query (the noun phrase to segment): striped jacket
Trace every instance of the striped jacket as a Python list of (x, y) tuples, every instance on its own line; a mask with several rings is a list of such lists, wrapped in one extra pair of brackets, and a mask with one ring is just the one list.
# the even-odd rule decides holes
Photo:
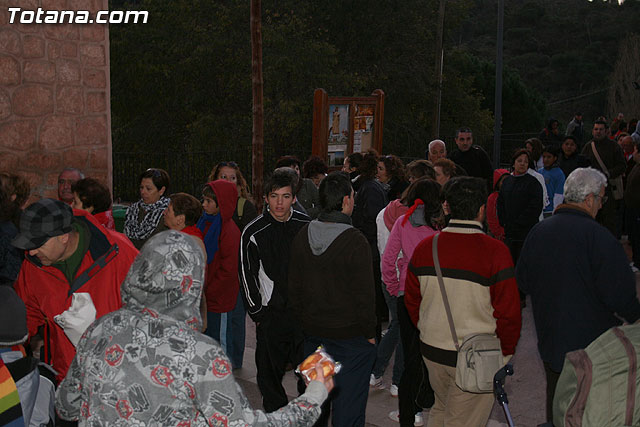
[[(473, 333), (485, 333), (496, 334), (500, 340), (504, 356), (513, 354), (520, 335), (521, 319), (519, 296), (514, 274), (514, 268), (509, 251), (503, 243), (484, 234), (480, 223), (473, 221), (451, 220), (449, 226), (442, 231), (438, 243), (438, 253), (458, 341)], [(434, 362), (454, 367), (456, 363), (456, 350), (451, 334), (432, 256), (432, 237), (428, 237), (417, 246), (410, 261), (405, 287), (405, 303), (412, 320), (420, 330), (421, 348), (423, 355)]]

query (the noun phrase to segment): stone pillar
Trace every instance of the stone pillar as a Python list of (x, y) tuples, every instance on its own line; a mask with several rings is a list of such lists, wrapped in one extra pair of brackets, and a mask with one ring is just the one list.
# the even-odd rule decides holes
[(97, 10), (108, 10), (108, 0), (0, 0), (0, 171), (19, 173), (28, 178), (32, 187), (32, 198), (57, 197), (57, 176), (64, 167), (75, 167), (83, 171), (86, 176), (101, 180), (111, 188), (112, 182), (110, 95), (108, 26), (104, 24), (30, 24), (10, 23), (9, 7), (18, 7), (28, 10), (89, 10), (94, 17)]

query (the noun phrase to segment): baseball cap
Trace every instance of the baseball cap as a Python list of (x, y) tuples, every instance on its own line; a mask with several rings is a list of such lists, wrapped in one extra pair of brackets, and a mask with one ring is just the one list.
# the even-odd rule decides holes
[(38, 248), (44, 244), (49, 238), (61, 235), (72, 231), (73, 212), (70, 206), (65, 203), (54, 199), (46, 198), (38, 201), (32, 204), (25, 209), (20, 217), (19, 232), (12, 242), (13, 246), (21, 249), (28, 250)]

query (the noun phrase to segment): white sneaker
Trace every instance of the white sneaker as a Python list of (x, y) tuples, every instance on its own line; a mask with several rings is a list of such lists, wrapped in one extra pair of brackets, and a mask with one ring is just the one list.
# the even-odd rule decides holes
[(382, 384), (382, 377), (375, 377), (374, 374), (371, 374), (370, 379), (370, 386), (377, 389), (381, 389), (384, 388)]
[(392, 397), (398, 397), (398, 387), (396, 384), (392, 384), (390, 388), (390, 393)]
[[(423, 426), (424, 424), (424, 420), (423, 416), (421, 412), (420, 412), (416, 414), (415, 413), (414, 422), (414, 426)], [(399, 411), (391, 411), (388, 416), (390, 419), (394, 421), (399, 422)]]

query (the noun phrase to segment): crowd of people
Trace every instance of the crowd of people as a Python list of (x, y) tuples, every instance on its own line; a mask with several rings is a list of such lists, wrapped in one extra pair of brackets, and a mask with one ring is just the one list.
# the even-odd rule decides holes
[[(63, 169), (58, 179), (58, 199), (44, 198), (24, 208), (31, 191), (26, 180), (13, 173), (0, 173), (0, 376), (9, 378), (17, 397), (0, 415), (0, 420), (66, 424), (188, 425), (315, 425), (364, 426), (369, 387), (384, 389), (382, 377), (394, 356), (390, 395), (398, 397), (398, 409), (388, 415), (403, 426), (424, 425), (423, 410), (429, 410), (428, 426), (485, 426), (494, 401), (492, 393), (470, 393), (456, 385), (457, 347), (471, 333), (488, 333), (498, 337), (504, 364), (513, 356), (521, 332), (521, 310), (529, 294), (547, 381), (547, 421), (551, 421), (554, 390), (567, 352), (585, 347), (611, 326), (640, 319), (633, 272), (640, 268), (640, 124), (630, 133), (621, 115), (611, 122), (598, 117), (588, 141), (578, 112), (562, 137), (557, 120), (551, 119), (539, 137), (528, 139), (512, 155), (508, 169), (494, 169), (487, 153), (474, 142), (471, 128), (456, 130), (452, 152), (440, 138), (428, 143), (426, 158), (405, 163), (397, 156), (367, 152), (349, 154), (341, 170), (331, 172), (322, 158), (281, 157), (264, 185), (264, 200), (253, 200), (240, 168), (233, 160), (217, 163), (198, 195), (172, 191), (168, 172), (152, 167), (138, 176), (140, 198), (127, 208), (123, 233), (116, 232), (108, 186), (74, 168)], [(299, 397), (290, 402), (281, 381), (287, 370), (298, 365), (320, 346), (342, 364), (338, 375), (327, 379), (319, 368), (316, 380), (297, 379)], [(256, 377), (264, 411), (252, 410), (232, 371), (243, 368), (247, 313), (256, 326)], [(628, 236), (634, 254), (630, 265), (619, 239)], [(25, 365), (32, 381), (23, 382)]]

